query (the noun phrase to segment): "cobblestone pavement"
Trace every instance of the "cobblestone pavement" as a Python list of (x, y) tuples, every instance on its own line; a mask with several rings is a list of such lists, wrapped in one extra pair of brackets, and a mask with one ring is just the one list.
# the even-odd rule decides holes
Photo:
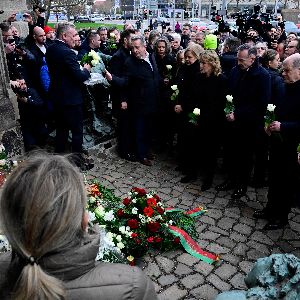
[[(183, 184), (179, 182), (182, 175), (174, 170), (175, 166), (174, 161), (161, 157), (155, 160), (152, 167), (143, 166), (139, 163), (132, 163), (118, 158), (114, 152), (109, 150), (95, 152), (91, 154), (95, 157), (95, 168), (89, 172), (90, 177), (99, 179), (104, 185), (115, 190), (116, 196), (125, 196), (132, 186), (142, 187), (146, 189), (155, 190), (163, 200), (166, 206), (174, 206), (188, 210), (203, 204), (208, 210), (206, 214), (198, 218), (196, 223), (200, 238), (197, 242), (205, 250), (221, 254), (221, 262), (215, 266), (202, 262), (181, 250), (164, 253), (151, 253), (144, 257), (140, 265), (153, 281), (160, 300), (193, 299), (211, 300), (220, 292), (229, 290), (245, 288), (244, 278), (258, 258), (267, 256), (273, 253), (292, 253), (300, 258), (300, 210), (294, 208), (290, 215), (289, 226), (282, 230), (270, 231), (261, 230), (267, 221), (253, 219), (254, 210), (262, 208), (266, 200), (266, 189), (248, 188), (248, 196), (236, 201), (230, 200), (230, 192), (217, 192), (212, 188), (204, 193), (200, 191), (200, 179), (190, 184)], [(216, 176), (215, 185), (221, 181), (221, 177)]]

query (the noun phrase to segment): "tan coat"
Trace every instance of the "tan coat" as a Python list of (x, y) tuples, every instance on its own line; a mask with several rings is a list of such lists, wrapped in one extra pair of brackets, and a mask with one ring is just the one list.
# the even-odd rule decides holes
[[(99, 244), (99, 238), (95, 238), (86, 240), (78, 246), (74, 246), (71, 250), (65, 253), (59, 253), (48, 257), (39, 261), (42, 269), (63, 281), (68, 292), (68, 299), (77, 300), (82, 300), (86, 299), (91, 300), (95, 299), (106, 300), (119, 300), (123, 299), (142, 300), (156, 300), (157, 296), (152, 282), (139, 268), (121, 264), (100, 263), (95, 261)], [(9, 267), (11, 258), (11, 253), (5, 253), (0, 255), (0, 299), (10, 299), (9, 294), (11, 290), (10, 283), (6, 281), (7, 277), (7, 271)]]

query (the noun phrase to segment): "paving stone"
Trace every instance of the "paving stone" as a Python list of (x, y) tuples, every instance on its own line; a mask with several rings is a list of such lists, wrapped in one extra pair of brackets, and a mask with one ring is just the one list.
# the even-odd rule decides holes
[(230, 229), (232, 228), (234, 223), (236, 223), (236, 219), (231, 218), (227, 217), (223, 217), (218, 223), (217, 226), (225, 230)]
[(168, 257), (166, 258), (172, 259), (182, 253), (183, 251), (178, 249), (178, 250), (171, 251), (165, 252), (164, 251), (163, 256)]
[(158, 266), (157, 265), (157, 264), (151, 262), (151, 264), (150, 262), (145, 270), (146, 274), (151, 277), (159, 277), (161, 275), (161, 271), (160, 271)]
[(201, 220), (201, 222), (212, 225), (215, 225), (215, 220), (213, 218), (203, 215), (205, 216), (202, 216), (200, 220)]
[(161, 256), (157, 256), (156, 259), (160, 267), (165, 273), (169, 273), (173, 270), (174, 266), (174, 262), (171, 260), (165, 257)]
[(225, 291), (230, 290), (231, 286), (231, 285), (227, 283), (220, 279), (217, 275), (213, 274), (211, 274), (205, 279), (214, 286), (221, 291)]
[(224, 236), (229, 236), (229, 232), (227, 232), (227, 231), (220, 228), (216, 226), (210, 226), (208, 229), (211, 231), (218, 233)]
[(270, 252), (269, 246), (267, 246), (265, 245), (252, 240), (251, 239), (248, 243), (247, 241), (247, 246), (248, 246), (257, 250), (265, 254), (265, 256), (267, 256), (271, 253)]
[(235, 272), (236, 274), (237, 268), (229, 264), (222, 264), (214, 273), (220, 277), (221, 279), (225, 281), (232, 277), (232, 276)]
[(247, 253), (246, 252), (248, 249), (247, 245), (243, 243), (239, 243), (234, 247), (233, 252), (234, 254), (243, 256)]
[(161, 291), (162, 287), (160, 285), (155, 282), (153, 282), (154, 284), (155, 292), (158, 293)]
[(238, 224), (234, 226), (233, 229), (239, 233), (243, 234), (248, 235), (252, 232), (253, 229), (249, 226), (244, 224)]
[(222, 217), (223, 215), (222, 211), (219, 209), (209, 209), (207, 213), (205, 214), (208, 216), (214, 219), (218, 219)]
[(234, 248), (236, 244), (236, 241), (234, 241), (227, 237), (222, 236), (216, 240), (217, 243), (228, 248)]
[(198, 272), (204, 275), (205, 276), (206, 276), (211, 273), (214, 268), (215, 267), (211, 265), (204, 262), (200, 262), (194, 266), (194, 269)]
[(196, 297), (196, 299), (200, 299), (211, 300), (215, 299), (215, 298), (218, 294), (219, 293), (217, 289), (207, 284), (205, 284), (198, 288), (192, 290), (191, 293), (192, 295)]
[(228, 199), (220, 198), (216, 197), (218, 198), (215, 198), (214, 203), (216, 206), (223, 208), (227, 206), (229, 201)]
[(206, 231), (204, 232), (202, 233), (204, 234), (200, 234), (200, 237), (205, 239), (208, 240), (215, 240), (220, 237), (220, 234), (210, 231)]
[(241, 217), (239, 220), (240, 223), (248, 225), (252, 227), (256, 226), (255, 225), (255, 220), (251, 218), (245, 217)]
[(170, 300), (170, 299), (174, 300), (181, 299), (188, 294), (186, 290), (179, 289), (177, 285), (173, 285), (157, 296), (161, 300)]
[(234, 289), (247, 289), (244, 279), (245, 278), (244, 275), (237, 273), (239, 274), (234, 275), (233, 278), (231, 278), (230, 282)]
[(268, 236), (263, 233), (259, 231), (255, 231), (251, 236), (250, 238), (264, 244), (271, 245), (274, 243)]
[(187, 253), (183, 253), (183, 254), (178, 257), (177, 256), (177, 261), (181, 263), (185, 264), (189, 266), (192, 266), (198, 262), (199, 262), (199, 259), (198, 259)]
[(247, 253), (247, 258), (251, 260), (251, 259), (253, 260), (257, 260), (258, 258), (265, 257), (265, 254), (257, 250), (253, 249), (251, 251), (250, 249)]
[(189, 274), (193, 272), (194, 271), (185, 265), (181, 263), (179, 263), (176, 268), (174, 272), (176, 274), (182, 276), (180, 275), (184, 275)]
[(204, 283), (204, 277), (202, 275), (198, 274), (192, 274), (187, 276), (181, 280), (181, 283), (188, 289), (195, 288), (193, 287), (199, 286)]
[(208, 251), (218, 254), (228, 253), (230, 250), (229, 248), (221, 246), (217, 244), (213, 243), (211, 243), (207, 248), (206, 246), (207, 251)]
[(233, 219), (238, 219), (240, 215), (240, 209), (237, 207), (232, 207), (234, 208), (226, 209), (225, 210), (224, 215), (228, 217), (235, 218)]
[(288, 228), (284, 230), (284, 233), (282, 239), (290, 241), (288, 240), (295, 240), (299, 238), (299, 234), (295, 232), (289, 228)]
[(287, 242), (285, 241), (279, 241), (275, 244), (283, 250), (283, 252), (289, 253), (295, 250), (296, 249)]
[(179, 280), (178, 279), (178, 278), (173, 275), (164, 275), (160, 277), (159, 277), (158, 281), (161, 286), (165, 286), (170, 285)]
[(239, 263), (239, 268), (240, 266), (241, 270), (247, 274), (250, 272), (254, 265), (254, 263), (252, 262), (247, 261), (243, 261)]
[(247, 240), (246, 236), (240, 234), (236, 232), (234, 232), (230, 235), (230, 239), (234, 240), (238, 242), (245, 242)]
[(225, 261), (233, 265), (238, 265), (238, 263), (239, 263), (241, 259), (237, 256), (230, 254), (222, 254), (220, 258)]

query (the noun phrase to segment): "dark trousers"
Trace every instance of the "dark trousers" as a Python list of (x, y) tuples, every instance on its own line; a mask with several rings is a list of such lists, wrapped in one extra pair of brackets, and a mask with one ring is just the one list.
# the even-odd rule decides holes
[(117, 114), (117, 127), (118, 147), (118, 151), (120, 156), (124, 156), (127, 154), (135, 154), (134, 144), (135, 144), (133, 137), (132, 118), (128, 110), (120, 110)]
[(232, 125), (228, 130), (226, 138), (226, 142), (224, 146), (226, 149), (224, 153), (227, 156), (225, 160), (229, 179), (231, 181), (238, 187), (246, 187), (249, 181), (250, 176), (253, 166), (253, 158), (255, 149), (256, 141), (256, 132), (255, 128), (244, 127), (238, 126), (235, 124), (230, 124)]
[(289, 213), (293, 204), (295, 194), (297, 185), (297, 170), (298, 166), (297, 161), (297, 144), (289, 145), (283, 142), (276, 141), (271, 143), (270, 158), (270, 174), (269, 179), (268, 202), (266, 208), (267, 213), (269, 214), (271, 218), (285, 222), (288, 218)]
[(151, 144), (152, 136), (152, 125), (153, 115), (151, 114), (140, 114), (138, 115), (134, 115), (132, 118), (133, 125), (134, 131), (134, 137), (137, 157), (141, 160), (148, 157), (149, 153)]
[(72, 152), (77, 153), (82, 153), (83, 135), (83, 118), (82, 105), (72, 105), (74, 106), (55, 107), (56, 127), (56, 147), (55, 149), (57, 153), (61, 153), (65, 151), (65, 147), (68, 140), (69, 132), (70, 130), (72, 134)]

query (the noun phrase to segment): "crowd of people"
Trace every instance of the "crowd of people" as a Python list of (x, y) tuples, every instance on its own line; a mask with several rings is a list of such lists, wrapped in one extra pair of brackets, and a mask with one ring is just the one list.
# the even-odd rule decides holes
[[(286, 34), (282, 25), (275, 27), (269, 24), (262, 31), (249, 27), (246, 32), (232, 33), (224, 27), (224, 31), (211, 33), (193, 28), (188, 22), (176, 28), (176, 32), (169, 29), (141, 31), (126, 23), (121, 33), (116, 27), (92, 29), (77, 31), (72, 23), (58, 23), (55, 29), (43, 25), (43, 17), (36, 8), (36, 21), (28, 14), (29, 35), (24, 41), (19, 37), (17, 29), (8, 23), (1, 24), (11, 84), (18, 97), (21, 127), (26, 151), (45, 146), (49, 133), (55, 129), (55, 153), (65, 153), (70, 131), (71, 133), (71, 152), (76, 153), (75, 163), (83, 169), (91, 167), (83, 148), (84, 84), (94, 71), (102, 76), (103, 81), (94, 92), (96, 111), (106, 110), (108, 102), (112, 102), (112, 115), (117, 121), (118, 155), (129, 161), (137, 161), (150, 167), (156, 154), (165, 151), (169, 154), (176, 150), (178, 162), (177, 171), (183, 172), (182, 183), (193, 182), (201, 172), (203, 177), (201, 191), (211, 188), (218, 159), (221, 155), (226, 179), (221, 185), (215, 186), (218, 191), (233, 189), (232, 198), (239, 199), (246, 194), (248, 185), (259, 187), (269, 184), (269, 203), (263, 212), (257, 212), (257, 217), (270, 218), (270, 224), (265, 228), (276, 228), (286, 224), (289, 211), (293, 203), (297, 173), (297, 147), (299, 140), (298, 128), (300, 120), (297, 97), (299, 81), (300, 40), (295, 33)], [(101, 67), (80, 63), (81, 59), (93, 49), (98, 54)], [(265, 127), (265, 118), (268, 103), (275, 105), (275, 120)], [(233, 99), (234, 109), (225, 115), (226, 98), (229, 94)], [(195, 108), (200, 111), (196, 122), (192, 122), (191, 115)], [(287, 199), (284, 212), (277, 207), (283, 198)]]
[[(286, 34), (283, 26), (267, 26), (263, 32), (250, 27), (239, 36), (227, 30), (213, 33), (199, 30), (188, 23), (176, 27), (176, 32), (170, 29), (141, 31), (126, 23), (122, 32), (113, 27), (77, 31), (72, 23), (58, 23), (55, 29), (45, 25), (41, 10), (36, 6), (34, 16), (27, 14), (25, 19), (29, 27), (29, 35), (24, 39), (20, 37), (17, 29), (9, 23), (15, 21), (15, 14), (0, 25), (12, 88), (17, 96), (22, 134), (26, 151), (45, 146), (50, 133), (55, 129), (55, 153), (65, 153), (71, 131), (71, 143), (68, 150), (74, 153), (73, 160), (80, 169), (90, 168), (83, 145), (84, 85), (93, 72), (102, 76), (101, 85), (94, 90), (97, 111), (106, 110), (108, 101), (112, 102), (112, 115), (117, 121), (118, 154), (121, 158), (151, 167), (156, 153), (164, 151), (169, 154), (176, 153), (178, 165), (174, 171), (183, 172), (182, 183), (192, 182), (202, 173), (202, 191), (211, 189), (218, 160), (222, 156), (222, 167), (225, 174), (223, 183), (215, 187), (218, 191), (233, 190), (232, 199), (239, 199), (246, 194), (248, 184), (257, 187), (268, 186), (268, 202), (264, 210), (255, 212), (254, 217), (268, 219), (266, 230), (281, 228), (287, 224), (289, 211), (294, 204), (298, 177), (297, 147), (300, 140), (300, 40), (295, 33)], [(13, 248), (13, 253), (1, 256), (0, 291), (1, 298), (29, 299), (79, 299), (83, 297), (113, 299), (156, 299), (153, 284), (136, 268), (118, 265), (95, 264), (95, 258), (99, 245), (99, 235), (87, 234), (86, 197), (81, 177), (78, 171), (67, 159), (60, 156), (38, 156), (30, 158), (16, 169), (6, 182), (0, 201), (2, 228)], [(93, 49), (99, 57), (99, 64), (79, 63)], [(275, 105), (275, 119), (265, 123), (268, 104)], [(227, 110), (228, 101), (232, 101), (231, 110)]]

